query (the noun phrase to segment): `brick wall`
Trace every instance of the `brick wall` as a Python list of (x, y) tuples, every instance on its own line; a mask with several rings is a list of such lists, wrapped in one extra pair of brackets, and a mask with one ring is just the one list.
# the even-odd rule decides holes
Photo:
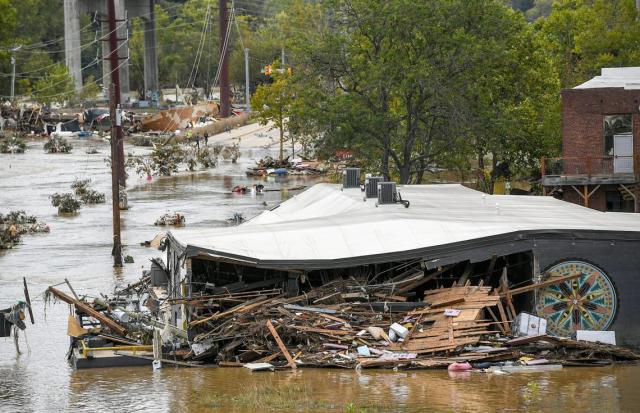
[(601, 88), (597, 89), (566, 89), (562, 91), (562, 115), (563, 157), (600, 157), (604, 156), (603, 116), (617, 114), (632, 114), (634, 142), (634, 154), (640, 154), (640, 90), (625, 90), (621, 88)]

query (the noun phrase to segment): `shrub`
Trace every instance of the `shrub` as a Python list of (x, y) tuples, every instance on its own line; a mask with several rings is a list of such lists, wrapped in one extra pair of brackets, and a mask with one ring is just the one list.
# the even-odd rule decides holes
[(81, 205), (79, 201), (72, 196), (74, 195), (70, 193), (60, 194), (56, 193), (50, 196), (51, 202), (53, 206), (58, 208), (58, 213), (64, 213), (68, 214), (77, 212), (80, 209)]
[(49, 153), (69, 153), (73, 148), (71, 144), (65, 139), (57, 136), (53, 136), (46, 142), (44, 146), (44, 150)]

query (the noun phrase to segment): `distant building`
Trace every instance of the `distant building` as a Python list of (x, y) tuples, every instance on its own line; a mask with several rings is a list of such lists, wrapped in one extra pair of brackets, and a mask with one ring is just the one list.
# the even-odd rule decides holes
[(600, 75), (574, 88), (562, 91), (562, 126), (563, 146), (562, 157), (543, 159), (542, 172), (545, 191), (565, 200), (602, 211), (627, 212), (640, 212), (640, 67), (603, 68)]

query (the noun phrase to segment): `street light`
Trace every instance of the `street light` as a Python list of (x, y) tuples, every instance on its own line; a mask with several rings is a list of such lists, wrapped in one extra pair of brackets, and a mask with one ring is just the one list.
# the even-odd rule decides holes
[(12, 103), (14, 99), (15, 85), (16, 62), (15, 56), (15, 53), (21, 49), (22, 45), (18, 45), (10, 50), (12, 54), (11, 58), (12, 72), (11, 91), (10, 95), (11, 97), (11, 101)]

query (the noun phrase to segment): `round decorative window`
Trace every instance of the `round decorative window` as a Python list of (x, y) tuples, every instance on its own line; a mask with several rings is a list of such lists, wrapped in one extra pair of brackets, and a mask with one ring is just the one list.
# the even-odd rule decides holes
[(545, 273), (548, 278), (564, 277), (579, 273), (580, 277), (560, 283), (546, 287), (538, 291), (536, 301), (536, 310), (539, 316), (547, 319), (547, 332), (559, 336), (569, 336), (577, 330), (605, 330), (611, 325), (617, 310), (617, 299), (615, 289), (610, 279), (604, 271), (591, 263), (579, 260), (568, 260), (552, 265)]

